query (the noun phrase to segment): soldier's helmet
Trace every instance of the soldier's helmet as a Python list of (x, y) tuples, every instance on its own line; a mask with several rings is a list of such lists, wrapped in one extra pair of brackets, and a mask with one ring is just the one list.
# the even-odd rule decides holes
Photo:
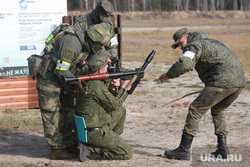
[(87, 34), (92, 41), (96, 43), (98, 42), (102, 44), (107, 46), (108, 44), (109, 46), (110, 40), (110, 35), (109, 31), (105, 25), (106, 24), (108, 23), (99, 23), (101, 24), (97, 24), (90, 26), (91, 27), (87, 30)]
[(102, 51), (100, 52), (96, 55), (93, 56), (89, 58), (88, 63), (89, 71), (90, 73), (94, 73), (107, 65), (107, 59), (105, 58), (109, 57), (109, 52), (105, 51)]
[(101, 21), (104, 22), (111, 22), (111, 17), (113, 10), (114, 12), (114, 7), (111, 3), (110, 1), (106, 0), (101, 0), (97, 5), (95, 9), (94, 8), (94, 12), (97, 12)]

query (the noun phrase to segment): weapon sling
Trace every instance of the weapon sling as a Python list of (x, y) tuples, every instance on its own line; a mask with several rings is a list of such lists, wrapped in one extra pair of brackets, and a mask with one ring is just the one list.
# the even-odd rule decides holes
[(167, 103), (161, 106), (163, 107), (174, 102), (184, 98), (188, 96), (202, 92), (203, 91), (196, 91), (198, 92), (193, 92), (185, 95), (179, 98)]

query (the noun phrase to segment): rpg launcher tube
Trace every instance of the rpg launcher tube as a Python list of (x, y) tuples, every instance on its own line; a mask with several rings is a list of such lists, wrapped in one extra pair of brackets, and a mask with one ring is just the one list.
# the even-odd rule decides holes
[[(144, 71), (149, 63), (150, 63), (154, 56), (156, 52), (154, 49), (147, 57), (145, 61), (140, 70), (143, 71)], [(140, 78), (137, 78), (135, 82), (130, 86), (132, 87), (128, 90), (128, 94), (132, 94), (135, 89), (139, 83), (140, 82)]]
[(142, 71), (144, 71), (149, 63), (150, 63), (154, 56), (156, 52), (154, 49), (148, 56), (145, 61), (142, 67), (141, 68)]
[(74, 82), (80, 80), (88, 81), (89, 80), (102, 80), (110, 78), (120, 78), (125, 76), (129, 76), (136, 75), (144, 74), (144, 71), (139, 70), (137, 71), (129, 71), (108, 73), (104, 73), (89, 75), (85, 75), (77, 77), (63, 77), (62, 84), (63, 85), (65, 85), (71, 82)]

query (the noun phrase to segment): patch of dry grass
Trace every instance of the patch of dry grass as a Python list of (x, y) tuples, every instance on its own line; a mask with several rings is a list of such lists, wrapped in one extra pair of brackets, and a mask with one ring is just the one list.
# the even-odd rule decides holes
[(37, 131), (39, 128), (39, 131), (43, 129), (42, 126), (42, 121), (41, 116), (39, 111), (35, 110), (20, 110), (13, 114), (11, 114), (5, 113), (3, 117), (1, 118), (0, 119), (0, 131), (9, 130), (20, 130)]
[(250, 44), (250, 33), (249, 29), (232, 29), (228, 28), (230, 29), (222, 29), (214, 31), (210, 30), (207, 34), (212, 38), (218, 39), (219, 40), (225, 44), (234, 54), (239, 60), (242, 64), (243, 67), (246, 72), (250, 72), (250, 58), (249, 60), (250, 47), (249, 42)]
[[(175, 30), (166, 30), (144, 31), (127, 31), (123, 32), (123, 61), (130, 62), (136, 61), (143, 62), (146, 57), (152, 50), (156, 50), (156, 54), (151, 64), (156, 64), (160, 62), (170, 65), (174, 63), (180, 57), (182, 53), (180, 49), (172, 49), (171, 46), (173, 42), (172, 36), (177, 29)], [(250, 49), (250, 34), (249, 29), (245, 28), (227, 28), (224, 27), (220, 28), (212, 29), (207, 29), (201, 30), (197, 29), (197, 31), (202, 31), (206, 33), (209, 38), (213, 38), (218, 40), (222, 42), (232, 51), (242, 64), (243, 68), (245, 72), (250, 72), (250, 61), (249, 57)], [(228, 25), (228, 19), (221, 23), (221, 19), (192, 19), (191, 23), (186, 25), (198, 26), (204, 24), (208, 25), (216, 22), (220, 22), (223, 26), (223, 24)], [(232, 20), (232, 25), (249, 25), (249, 19), (238, 19), (233, 21)], [(147, 20), (147, 26), (152, 27), (157, 24), (158, 20), (151, 22)], [(176, 20), (174, 24), (172, 21), (172, 24), (180, 25), (179, 22), (181, 20)], [(136, 24), (139, 22), (134, 20), (133, 22)], [(132, 20), (128, 21), (132, 23)], [(125, 26), (126, 28), (126, 24), (122, 24)]]
[(250, 24), (250, 19), (246, 19), (246, 21), (242, 22), (241, 19), (231, 19), (213, 18), (215, 19), (207, 18), (203, 18), (185, 19), (173, 19), (169, 18), (163, 19), (165, 18), (161, 18), (159, 19), (153, 19), (141, 20), (137, 20), (136, 22), (133, 20), (124, 20), (123, 23), (123, 27), (167, 27), (186, 26), (191, 26), (195, 25), (198, 26), (217, 25), (217, 26), (222, 25), (233, 25), (231, 24), (238, 25), (245, 25)]
[[(194, 25), (198, 26), (211, 25), (243, 25), (250, 24), (250, 19), (248, 19), (250, 16), (250, 12), (248, 11), (241, 12), (237, 11), (217, 11), (211, 12), (203, 11), (205, 12), (189, 11), (176, 11), (172, 12), (156, 11), (152, 12), (146, 11), (148, 12), (129, 12), (121, 13), (122, 18), (123, 22), (123, 27), (160, 27), (165, 26), (163, 27), (169, 26), (167, 27), (184, 26), (190, 26)], [(242, 22), (242, 19), (244, 19), (244, 22)]]
[(178, 50), (175, 50), (171, 49), (173, 31), (168, 31), (158, 30), (156, 31), (146, 31), (128, 32), (124, 32), (123, 35), (123, 51), (124, 55), (123, 57), (123, 61), (129, 61), (127, 62), (133, 61), (131, 62), (136, 61), (143, 62), (146, 57), (152, 50), (156, 50), (156, 54), (152, 63), (156, 63), (160, 61), (163, 61), (167, 63), (165, 64), (170, 64), (177, 60), (182, 51)]

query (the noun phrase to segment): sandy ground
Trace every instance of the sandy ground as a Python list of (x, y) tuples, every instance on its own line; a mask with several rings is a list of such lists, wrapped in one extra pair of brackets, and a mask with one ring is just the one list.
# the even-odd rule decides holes
[[(249, 113), (250, 103), (250, 91), (244, 90), (237, 100), (225, 112), (229, 130), (228, 139), (228, 145), (232, 155), (235, 156), (228, 162), (217, 162), (199, 157), (202, 155), (208, 154), (216, 149), (216, 138), (209, 110), (200, 123), (199, 132), (193, 142), (192, 149), (192, 159), (188, 161), (169, 160), (164, 157), (164, 151), (168, 149), (175, 149), (179, 144), (182, 130), (189, 105), (198, 94), (189, 96), (163, 107), (163, 105), (188, 93), (199, 91), (203, 85), (197, 77), (196, 72), (190, 72), (176, 79), (171, 80), (161, 85), (155, 81), (163, 71), (159, 70), (160, 66), (162, 70), (170, 68), (162, 64), (153, 65), (153, 63), (148, 66), (144, 79), (132, 95), (129, 96), (124, 104), (127, 110), (127, 115), (124, 132), (121, 136), (125, 140), (133, 147), (134, 154), (131, 160), (121, 161), (108, 161), (92, 160), (82, 163), (77, 160), (64, 160), (56, 161), (50, 160), (50, 150), (42, 134), (42, 130), (30, 132), (17, 130), (4, 132), (0, 131), (0, 166), (88, 166), (94, 167), (105, 166), (129, 166), (133, 167), (152, 166), (212, 166), (249, 166), (250, 146), (249, 140), (250, 132), (250, 117)], [(131, 63), (124, 63), (123, 66), (132, 69), (136, 68), (136, 64), (140, 66), (141, 63), (134, 63), (133, 67)], [(2, 112), (0, 116), (4, 116)]]
[[(201, 90), (203, 85), (198, 78), (196, 72), (189, 72), (178, 78), (162, 84), (157, 83), (155, 80), (170, 67), (163, 63), (156, 63), (152, 62), (146, 70), (145, 77), (133, 94), (128, 97), (124, 104), (127, 110), (127, 116), (124, 131), (121, 137), (129, 143), (133, 149), (134, 154), (131, 160), (121, 161), (108, 161), (92, 160), (82, 163), (76, 159), (72, 160), (62, 160), (58, 161), (50, 160), (50, 151), (47, 143), (44, 137), (42, 128), (36, 131), (31, 131), (24, 128), (17, 128), (13, 126), (13, 131), (0, 131), (0, 167), (13, 167), (54, 166), (60, 166), (113, 167), (159, 167), (172, 166), (176, 167), (195, 166), (234, 166), (243, 167), (250, 166), (250, 138), (250, 90), (244, 90), (237, 99), (225, 112), (229, 130), (228, 139), (228, 144), (232, 157), (228, 162), (223, 162), (219, 160), (214, 162), (215, 159), (209, 159), (204, 156), (216, 150), (216, 137), (214, 134), (214, 128), (209, 110), (202, 119), (197, 135), (194, 139), (191, 150), (192, 154), (190, 161), (169, 160), (164, 157), (164, 151), (168, 149), (175, 149), (179, 144), (189, 104), (199, 95), (197, 94), (191, 95), (168, 105), (162, 106), (173, 100), (181, 97), (189, 93)], [(131, 63), (123, 62), (124, 68), (134, 69), (140, 67), (143, 62), (135, 62)], [(124, 28), (123, 31), (141, 31), (141, 29), (129, 28)], [(39, 118), (39, 110), (33, 110)], [(4, 111), (0, 111), (1, 118), (5, 115)], [(246, 74), (249, 83), (250, 81), (250, 74)]]

